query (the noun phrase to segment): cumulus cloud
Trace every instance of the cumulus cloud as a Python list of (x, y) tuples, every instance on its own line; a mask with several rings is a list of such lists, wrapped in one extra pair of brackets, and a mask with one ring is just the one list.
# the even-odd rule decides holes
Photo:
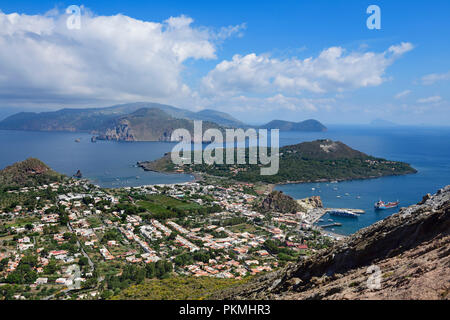
[(5, 14), (0, 11), (0, 100), (7, 103), (19, 103), (32, 100), (39, 103), (66, 103), (70, 100), (74, 103), (95, 103), (95, 101), (128, 101), (148, 99), (155, 101), (163, 101), (174, 97), (192, 95), (191, 89), (183, 82), (181, 74), (187, 59), (216, 59), (216, 42), (241, 32), (244, 26), (231, 26), (215, 31), (205, 27), (194, 27), (192, 18), (184, 16), (172, 17), (162, 22), (143, 21), (119, 14), (112, 16), (95, 16), (87, 11), (83, 12), (80, 29), (68, 30), (66, 22), (68, 15), (54, 11), (45, 15)]
[(422, 83), (425, 85), (431, 85), (439, 81), (441, 81), (450, 80), (450, 71), (446, 73), (440, 73), (442, 74), (437, 73), (429, 74), (422, 77)]
[(342, 47), (332, 47), (324, 50), (315, 58), (311, 57), (303, 60), (297, 58), (281, 59), (272, 58), (268, 55), (258, 55), (254, 53), (243, 56), (239, 55), (233, 56), (232, 60), (225, 60), (220, 63), (202, 79), (203, 91), (215, 95), (219, 93), (232, 95), (244, 92), (275, 92), (295, 94), (299, 94), (305, 91), (316, 93), (339, 92), (365, 87), (381, 85), (385, 80), (384, 75), (386, 70), (394, 61), (407, 52), (413, 49), (413, 45), (409, 43), (401, 43), (400, 45), (392, 46), (384, 52), (379, 53), (371, 52), (353, 52), (347, 53)]

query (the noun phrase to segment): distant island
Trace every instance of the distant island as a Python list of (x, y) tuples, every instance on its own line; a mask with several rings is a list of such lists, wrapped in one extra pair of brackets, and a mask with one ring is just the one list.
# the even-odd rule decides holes
[[(21, 112), (10, 116), (0, 122), (0, 130), (14, 130), (56, 132), (81, 132), (90, 133), (100, 140), (121, 141), (169, 141), (174, 130), (180, 128), (185, 128), (192, 132), (193, 128), (193, 121), (199, 120), (203, 121), (203, 129), (216, 128), (223, 130), (227, 128), (249, 128), (251, 127), (226, 113), (207, 109), (198, 112), (194, 112), (162, 104), (141, 102), (102, 108), (66, 109), (50, 112), (35, 113), (31, 112)], [(275, 129), (280, 129), (280, 131), (313, 131), (318, 132), (325, 131), (326, 127), (316, 120), (307, 120), (299, 123), (276, 120), (258, 128)]]
[(292, 131), (315, 132), (323, 132), (328, 130), (323, 124), (316, 120), (311, 119), (306, 121), (298, 122), (294, 122), (279, 120), (274, 120), (264, 125), (260, 126), (260, 128), (265, 129), (278, 129), (281, 131)]
[(371, 127), (372, 126), (381, 127), (395, 127), (399, 126), (399, 125), (391, 121), (382, 119), (374, 119), (374, 120), (370, 122)]
[[(318, 140), (280, 148), (280, 168), (278, 174), (271, 176), (260, 176), (260, 165), (217, 165), (197, 164), (177, 166), (172, 163), (170, 152), (158, 160), (138, 163), (145, 170), (163, 172), (196, 173), (201, 173), (213, 176), (222, 177), (244, 182), (253, 182), (274, 183), (278, 184), (335, 181), (375, 178), (386, 176), (402, 175), (416, 173), (416, 170), (406, 163), (394, 161), (373, 157), (351, 148), (343, 143), (330, 140)], [(248, 149), (246, 149), (246, 155), (248, 164)]]

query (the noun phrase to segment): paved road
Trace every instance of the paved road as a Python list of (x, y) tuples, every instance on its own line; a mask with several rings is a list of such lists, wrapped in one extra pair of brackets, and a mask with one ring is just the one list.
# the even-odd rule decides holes
[[(91, 259), (90, 258), (86, 253), (80, 243), (78, 239), (77, 240), (77, 245), (80, 249), (81, 253), (82, 251), (83, 256), (87, 258), (88, 259), (88, 263), (91, 269), (91, 272), (94, 271), (95, 266)], [(67, 225), (68, 229), (72, 232), (74, 232), (72, 227), (71, 227), (70, 223), (67, 223)]]

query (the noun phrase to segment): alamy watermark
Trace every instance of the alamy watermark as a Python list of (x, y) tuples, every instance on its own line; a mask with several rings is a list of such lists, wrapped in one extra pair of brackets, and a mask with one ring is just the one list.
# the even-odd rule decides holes
[(74, 5), (70, 5), (66, 10), (66, 14), (71, 15), (67, 18), (66, 23), (66, 25), (69, 30), (80, 30), (81, 28), (81, 10), (80, 6)]
[(380, 290), (381, 288), (382, 273), (380, 268), (376, 265), (370, 265), (366, 271), (366, 274), (369, 274), (369, 276), (366, 283), (367, 283), (367, 287), (372, 290)]
[(366, 9), (367, 14), (370, 14), (366, 22), (367, 28), (370, 30), (375, 30), (373, 29), (380, 30), (381, 28), (381, 10), (379, 6), (377, 5), (371, 5)]
[[(227, 129), (221, 130), (213, 128), (203, 132), (203, 126), (202, 121), (194, 121), (194, 136), (192, 137), (191, 132), (186, 129), (175, 129), (171, 136), (171, 141), (175, 141), (180, 142), (172, 149), (171, 158), (173, 163), (180, 166), (191, 164), (201, 164), (205, 163), (209, 165), (217, 164), (238, 165), (246, 165), (248, 160), (248, 164), (253, 165), (260, 165), (269, 167), (261, 167), (260, 175), (274, 175), (278, 173), (279, 169), (279, 129), (274, 129), (270, 130), (270, 156), (268, 153), (268, 129)], [(203, 149), (203, 142), (211, 143)], [(245, 147), (248, 140), (248, 148)], [(248, 157), (245, 156), (248, 150)], [(192, 143), (194, 147), (192, 151)]]

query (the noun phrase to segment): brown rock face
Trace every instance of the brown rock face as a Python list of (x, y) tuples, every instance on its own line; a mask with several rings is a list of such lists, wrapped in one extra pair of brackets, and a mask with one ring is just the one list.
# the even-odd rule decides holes
[(129, 123), (125, 120), (112, 129), (107, 129), (106, 133), (103, 135), (99, 136), (99, 139), (103, 140), (116, 141), (134, 141), (136, 140), (132, 131), (129, 126)]
[(271, 212), (290, 213), (294, 213), (300, 211), (300, 208), (298, 204), (294, 199), (287, 195), (283, 193), (278, 191), (274, 191), (267, 196), (263, 201), (260, 206), (260, 210), (264, 212)]
[[(367, 228), (361, 230), (344, 241), (338, 242), (332, 247), (318, 253), (311, 257), (289, 266), (283, 270), (260, 278), (237, 291), (226, 292), (216, 298), (235, 299), (449, 299), (450, 273), (450, 185), (432, 196), (425, 197), (422, 202), (407, 208), (403, 208), (396, 214)], [(367, 272), (369, 267), (375, 268), (379, 272), (380, 288), (369, 287), (368, 282), (375, 276)]]

